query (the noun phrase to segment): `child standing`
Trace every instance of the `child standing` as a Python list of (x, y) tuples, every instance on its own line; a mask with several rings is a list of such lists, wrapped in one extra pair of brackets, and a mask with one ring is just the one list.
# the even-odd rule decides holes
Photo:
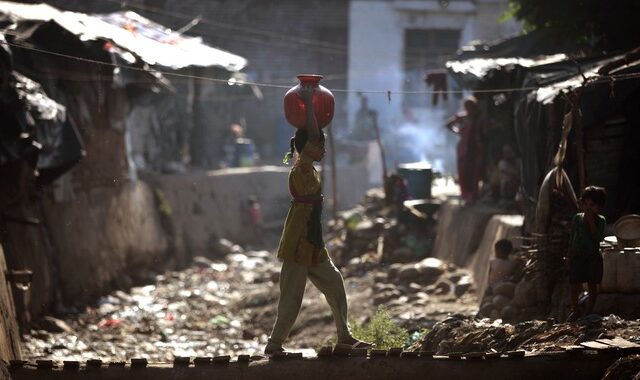
[(511, 256), (513, 252), (513, 245), (509, 239), (499, 239), (494, 246), (495, 257), (491, 259), (489, 263), (488, 284), (488, 290), (492, 289), (492, 287), (501, 282), (511, 282), (512, 276), (516, 273), (519, 268), (520, 264), (519, 260)]
[(370, 344), (355, 339), (351, 334), (347, 313), (348, 309), (345, 289), (342, 276), (329, 257), (323, 241), (321, 222), (322, 200), (320, 176), (313, 166), (313, 161), (319, 161), (325, 156), (324, 135), (320, 132), (314, 112), (312, 100), (313, 88), (304, 85), (299, 95), (305, 104), (307, 124), (305, 129), (298, 129), (291, 141), (291, 149), (286, 158), (291, 158), (296, 151), (297, 158), (289, 176), (289, 189), (292, 199), (278, 249), (278, 258), (283, 262), (279, 280), (280, 292), (276, 321), (264, 351), (267, 355), (285, 351), (282, 345), (288, 336), (299, 313), (305, 290), (307, 278), (323, 293), (332, 311), (337, 330), (338, 343), (361, 348), (369, 348)]
[(597, 297), (597, 287), (601, 282), (603, 274), (603, 260), (599, 244), (604, 238), (605, 218), (599, 213), (606, 201), (606, 192), (604, 188), (595, 186), (588, 186), (583, 191), (580, 201), (583, 212), (573, 215), (569, 244), (569, 250), (567, 259), (569, 272), (569, 279), (571, 286), (571, 301), (572, 311), (568, 320), (574, 320), (578, 318), (578, 298), (583, 289), (583, 284), (588, 283), (588, 300), (586, 312), (587, 315), (592, 313)]

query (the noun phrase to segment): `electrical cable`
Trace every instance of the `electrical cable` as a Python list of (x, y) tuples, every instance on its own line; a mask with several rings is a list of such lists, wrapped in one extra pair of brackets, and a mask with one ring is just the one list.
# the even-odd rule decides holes
[[(47, 50), (4, 41), (0, 41), (0, 44), (4, 44), (12, 47), (60, 57), (87, 63), (147, 73), (154, 72), (169, 77), (185, 78), (205, 81), (217, 83), (244, 85), (248, 85), (267, 88), (291, 89), (291, 85), (283, 85), (240, 80), (230, 81), (230, 79), (215, 78), (211, 77), (177, 73), (153, 69), (151, 70), (139, 67), (95, 60), (56, 52)], [(407, 95), (418, 94), (458, 94), (471, 92), (468, 90), (434, 90), (412, 91), (369, 90), (330, 89), (334, 93), (343, 93), (376, 94), (394, 95), (403, 94)], [(609, 83), (613, 80), (616, 81), (630, 79), (640, 78), (640, 73), (629, 73), (627, 74), (601, 75), (597, 74), (588, 78), (588, 83)], [(473, 93), (496, 93), (529, 91), (547, 87), (549, 86), (530, 86), (526, 87), (500, 88), (472, 90)]]

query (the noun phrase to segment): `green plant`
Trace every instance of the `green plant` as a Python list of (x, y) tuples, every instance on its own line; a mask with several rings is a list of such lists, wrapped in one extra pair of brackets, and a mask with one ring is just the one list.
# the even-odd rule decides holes
[(404, 347), (409, 337), (407, 330), (397, 325), (391, 317), (386, 307), (380, 306), (370, 321), (362, 325), (352, 323), (352, 333), (355, 338), (375, 344), (376, 348), (383, 349), (388, 349), (394, 347)]

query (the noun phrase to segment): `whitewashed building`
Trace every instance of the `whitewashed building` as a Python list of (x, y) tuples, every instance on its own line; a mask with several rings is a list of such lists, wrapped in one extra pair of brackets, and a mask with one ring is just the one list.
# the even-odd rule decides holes
[[(515, 21), (499, 21), (508, 7), (508, 0), (351, 0), (349, 12), (348, 76), (348, 89), (354, 91), (378, 90), (382, 93), (363, 94), (368, 98), (369, 107), (378, 112), (380, 126), (396, 140), (401, 135), (420, 136), (417, 141), (410, 141), (419, 151), (414, 158), (445, 162), (435, 164), (440, 169), (453, 170), (451, 146), (456, 143), (441, 127), (443, 119), (457, 110), (460, 104), (460, 97), (449, 97), (447, 102), (439, 101), (437, 106), (433, 106), (431, 95), (423, 94), (391, 94), (390, 100), (386, 91), (427, 91), (424, 76), (429, 70), (444, 69), (445, 62), (453, 56), (459, 48), (475, 40), (489, 41), (516, 35), (522, 27)], [(354, 125), (356, 114), (360, 106), (360, 94), (353, 92), (348, 95), (346, 107), (349, 124)], [(411, 158), (402, 158), (401, 151), (407, 150), (387, 138), (386, 142), (393, 157), (395, 148), (397, 160), (401, 162)], [(449, 154), (448, 159), (438, 152)]]

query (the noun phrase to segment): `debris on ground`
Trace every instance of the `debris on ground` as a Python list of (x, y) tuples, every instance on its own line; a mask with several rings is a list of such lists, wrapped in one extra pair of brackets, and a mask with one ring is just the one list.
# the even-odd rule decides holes
[(582, 319), (575, 323), (562, 323), (558, 324), (551, 320), (544, 321), (538, 320), (527, 321), (514, 324), (505, 323), (501, 320), (479, 319), (458, 314), (450, 316), (442, 321), (435, 324), (431, 330), (418, 342), (410, 348), (414, 350), (434, 352), (438, 354), (444, 354), (456, 352), (466, 353), (473, 352), (488, 352), (493, 350), (497, 352), (505, 352), (523, 350), (529, 352), (552, 351), (560, 351), (572, 346), (599, 339), (611, 339), (621, 336), (633, 343), (640, 343), (640, 320), (625, 321), (614, 315), (610, 315), (603, 318), (588, 317)]
[[(494, 289), (491, 298), (485, 298), (479, 311), (479, 301), (469, 271), (428, 255), (434, 238), (438, 202), (414, 202), (410, 214), (398, 215), (398, 210), (385, 206), (383, 192), (372, 190), (358, 208), (342, 213), (339, 219), (329, 223), (326, 241), (332, 257), (343, 275), (350, 306), (350, 318), (355, 328), (371, 325), (379, 308), (409, 335), (404, 344), (412, 350), (445, 353), (525, 350), (530, 351), (551, 351), (593, 340), (623, 337), (631, 342), (640, 342), (640, 321), (628, 321), (615, 316), (585, 318), (574, 324), (557, 324), (552, 320), (529, 320), (517, 323), (518, 318), (535, 314), (544, 298), (538, 291), (542, 286), (534, 270), (537, 256), (532, 248), (521, 253), (527, 265), (520, 282)], [(230, 241), (222, 239), (211, 243), (212, 257), (195, 257), (190, 268), (157, 275), (154, 282), (147, 285), (114, 292), (99, 299), (82, 313), (46, 319), (23, 337), (24, 357), (29, 360), (50, 359), (82, 360), (101, 358), (117, 361), (137, 357), (160, 362), (172, 361), (175, 356), (207, 356), (261, 353), (276, 316), (280, 264), (273, 251), (247, 251)], [(330, 309), (317, 289), (309, 285), (300, 313), (291, 333), (287, 348), (312, 350), (335, 340), (335, 327)]]
[[(233, 248), (223, 258), (215, 260), (204, 257), (195, 257), (190, 268), (157, 275), (154, 284), (114, 292), (99, 299), (81, 314), (65, 316), (64, 320), (48, 318), (50, 327), (36, 327), (22, 339), (26, 358), (32, 360), (43, 359), (85, 360), (95, 358), (125, 360), (135, 357), (156, 361), (171, 361), (176, 356), (207, 356), (261, 353), (275, 319), (278, 296), (278, 281), (280, 264), (272, 251), (245, 251), (230, 242), (220, 245)], [(385, 263), (372, 253), (352, 258), (341, 267), (349, 299), (351, 319), (356, 326), (364, 325), (373, 318), (379, 306), (384, 305), (390, 317), (417, 340), (419, 332), (452, 313), (476, 314), (477, 302), (468, 271), (434, 258), (427, 258), (411, 263)], [(335, 338), (335, 328), (330, 309), (315, 287), (309, 286), (296, 324), (293, 329), (288, 347), (298, 349), (316, 349)], [(54, 326), (68, 326), (64, 331)]]

